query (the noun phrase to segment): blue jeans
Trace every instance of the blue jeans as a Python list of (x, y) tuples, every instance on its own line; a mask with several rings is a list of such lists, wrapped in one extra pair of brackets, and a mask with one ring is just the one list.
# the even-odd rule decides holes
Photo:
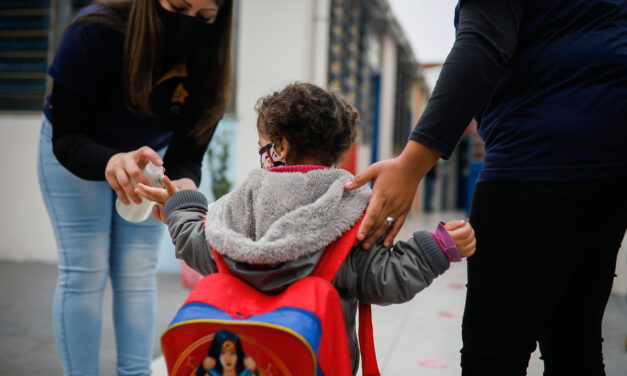
[(65, 375), (99, 375), (99, 351), (101, 339), (103, 293), (109, 276), (113, 291), (113, 317), (117, 350), (117, 370), (119, 375), (149, 375), (156, 320), (156, 269), (158, 250), (164, 226), (151, 217), (143, 223), (129, 223), (117, 215), (115, 208), (116, 195), (106, 181), (88, 181), (77, 177), (59, 164), (53, 153), (51, 140), (52, 130), (49, 122), (44, 116), (39, 147), (38, 172), (41, 190), (53, 227), (58, 249), (58, 277), (53, 305), (53, 328), (57, 347)]

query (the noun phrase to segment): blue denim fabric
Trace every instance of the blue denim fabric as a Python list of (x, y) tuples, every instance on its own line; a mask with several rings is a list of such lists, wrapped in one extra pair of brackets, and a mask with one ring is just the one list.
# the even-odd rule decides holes
[(101, 338), (103, 293), (109, 276), (113, 291), (113, 317), (117, 350), (117, 371), (119, 375), (149, 375), (156, 320), (156, 269), (158, 248), (165, 226), (151, 217), (143, 223), (128, 223), (115, 212), (115, 194), (106, 181), (86, 181), (75, 176), (59, 164), (53, 153), (51, 140), (52, 130), (49, 122), (44, 116), (39, 147), (38, 172), (41, 190), (53, 227), (58, 249), (58, 278), (53, 305), (53, 328), (57, 347), (65, 375), (99, 375), (99, 350)]

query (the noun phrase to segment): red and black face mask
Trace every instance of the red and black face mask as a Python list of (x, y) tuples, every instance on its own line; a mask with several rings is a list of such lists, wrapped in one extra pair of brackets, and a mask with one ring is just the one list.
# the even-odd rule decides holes
[(269, 143), (259, 148), (260, 162), (261, 167), (267, 170), (273, 167), (283, 166), (286, 165), (285, 161), (281, 157), (276, 151), (273, 143)]

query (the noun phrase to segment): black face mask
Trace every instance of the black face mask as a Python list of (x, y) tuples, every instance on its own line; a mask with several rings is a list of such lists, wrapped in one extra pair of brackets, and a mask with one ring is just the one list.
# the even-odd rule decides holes
[(198, 47), (208, 43), (208, 39), (211, 38), (215, 24), (209, 24), (198, 18), (168, 11), (161, 6), (160, 2), (156, 0), (158, 13), (159, 17), (163, 23), (164, 27), (164, 38), (163, 53), (167, 60), (177, 60), (189, 54)]

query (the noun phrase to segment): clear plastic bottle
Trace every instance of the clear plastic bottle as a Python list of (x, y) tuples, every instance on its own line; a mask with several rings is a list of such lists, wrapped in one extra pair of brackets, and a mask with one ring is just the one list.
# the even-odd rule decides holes
[[(131, 199), (129, 205), (125, 205), (118, 198), (116, 202), (116, 210), (121, 217), (127, 221), (136, 223), (145, 221), (150, 216), (153, 207), (155, 203), (149, 200), (142, 198), (141, 204), (135, 204)], [(146, 177), (151, 185), (154, 187), (163, 187), (161, 180), (163, 173), (162, 168), (155, 165), (150, 162), (148, 162), (142, 172)], [(132, 187), (137, 187), (136, 182), (131, 178)]]

